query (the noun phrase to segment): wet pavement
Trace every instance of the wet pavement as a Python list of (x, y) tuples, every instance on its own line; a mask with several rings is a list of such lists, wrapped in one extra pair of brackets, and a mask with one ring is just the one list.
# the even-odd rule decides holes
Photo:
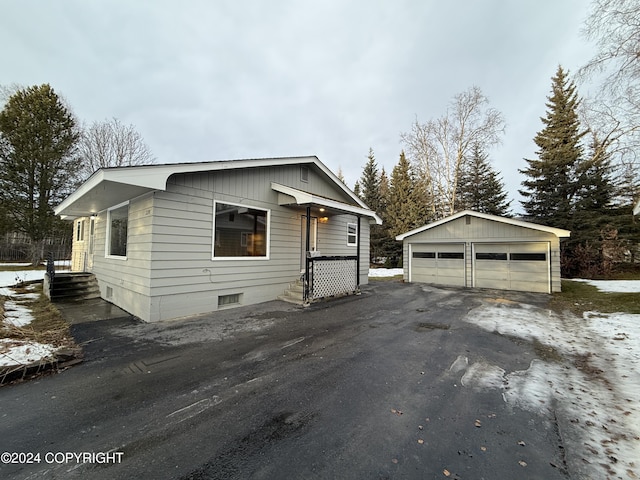
[[(506, 404), (500, 391), (461, 384), (460, 357), (500, 365), (508, 372), (526, 368), (537, 355), (533, 344), (482, 330), (463, 319), (491, 293), (384, 282), (364, 286), (362, 295), (317, 304), (304, 309), (279, 301), (148, 325), (99, 302), (62, 311), (71, 321), (73, 334), (85, 350), (85, 362), (63, 373), (0, 389), (1, 451), (40, 454), (40, 462), (0, 464), (1, 478), (185, 479), (380, 478), (424, 479), (569, 478), (562, 436), (554, 409), (535, 414)], [(499, 292), (510, 301), (544, 305), (549, 296)], [(108, 462), (59, 456), (58, 452), (104, 452)]]

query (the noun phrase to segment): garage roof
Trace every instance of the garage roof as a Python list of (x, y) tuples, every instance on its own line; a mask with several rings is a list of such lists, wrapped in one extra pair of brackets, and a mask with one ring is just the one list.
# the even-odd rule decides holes
[(471, 216), (484, 219), (535, 230), (552, 233), (561, 238), (565, 238), (570, 236), (570, 231), (566, 230), (523, 221), (474, 211), (470, 210), (464, 210), (455, 214), (397, 236), (396, 240), (403, 240), (408, 237), (436, 227), (465, 216)]

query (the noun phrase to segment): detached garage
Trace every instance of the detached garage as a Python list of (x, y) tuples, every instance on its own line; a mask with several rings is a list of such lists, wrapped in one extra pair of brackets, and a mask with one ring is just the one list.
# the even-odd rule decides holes
[(404, 280), (410, 282), (418, 282), (442, 285), (511, 290), (548, 293), (560, 291), (560, 238), (570, 237), (570, 231), (507, 218), (466, 210), (401, 235), (395, 239), (403, 241), (403, 258)]

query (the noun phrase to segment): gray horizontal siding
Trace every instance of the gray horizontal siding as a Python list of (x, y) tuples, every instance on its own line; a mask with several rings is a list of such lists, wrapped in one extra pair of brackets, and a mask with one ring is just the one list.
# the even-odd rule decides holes
[[(99, 212), (95, 225), (95, 251), (92, 270), (98, 278), (103, 298), (108, 289), (113, 296), (108, 299), (130, 312), (149, 321), (211, 311), (218, 308), (218, 296), (233, 293), (242, 294), (242, 305), (273, 299), (299, 276), (301, 249), (301, 217), (305, 212), (305, 208), (292, 208), (278, 205), (278, 194), (270, 188), (271, 182), (276, 182), (329, 198), (353, 204), (353, 200), (314, 166), (309, 165), (309, 182), (300, 180), (300, 167), (295, 165), (191, 174), (174, 175), (169, 179), (166, 191), (158, 191), (133, 200), (129, 204), (127, 259), (107, 258), (105, 254), (107, 211)], [(252, 206), (271, 211), (269, 259), (212, 259), (214, 200)], [(335, 215), (325, 224), (318, 224), (318, 248), (326, 255), (355, 255), (356, 247), (347, 247), (346, 222), (356, 222), (356, 216)], [(362, 219), (361, 282), (367, 282), (369, 246), (368, 222)]]
[(412, 243), (423, 241), (446, 240), (453, 240), (462, 238), (468, 241), (481, 241), (490, 239), (504, 241), (512, 241), (538, 239), (550, 240), (557, 237), (551, 233), (544, 232), (532, 229), (474, 217), (471, 218), (471, 223), (467, 226), (465, 216), (411, 236), (405, 239)]

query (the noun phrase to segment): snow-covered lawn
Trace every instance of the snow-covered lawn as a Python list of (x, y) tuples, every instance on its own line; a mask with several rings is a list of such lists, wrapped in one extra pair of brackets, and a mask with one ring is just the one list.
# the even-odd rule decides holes
[(403, 274), (403, 268), (389, 268), (391, 269), (383, 268), (369, 268), (369, 277), (374, 278), (378, 278), (391, 277)]
[(4, 338), (0, 338), (0, 367), (19, 367), (23, 365), (27, 365), (38, 362), (43, 362), (50, 358), (57, 348), (48, 344), (43, 344), (36, 342), (26, 342)]
[[(41, 280), (44, 278), (45, 270), (21, 270), (19, 271), (0, 271), (0, 287), (8, 287), (13, 286), (20, 282), (25, 282), (37, 280)], [(1, 293), (0, 294), (5, 295)]]
[(640, 280), (600, 280), (578, 279), (571, 279), (574, 281), (584, 282), (594, 286), (603, 292), (620, 292), (629, 293), (640, 292)]
[[(461, 383), (466, 386), (501, 390), (504, 402), (521, 408), (547, 414), (558, 413), (557, 417), (566, 420), (558, 427), (565, 443), (568, 465), (573, 472), (581, 472), (579, 478), (586, 478), (640, 478), (640, 315), (623, 313), (604, 314), (596, 312), (588, 312), (581, 318), (569, 314), (561, 315), (549, 310), (501, 299), (488, 300), (468, 314), (467, 321), (489, 331), (540, 343), (556, 352), (548, 358), (532, 360), (527, 370), (507, 372), (499, 365), (492, 365), (481, 359), (470, 359), (462, 354), (450, 368), (461, 375)], [(598, 282), (598, 288), (604, 291), (639, 291), (640, 281), (628, 282)]]
[[(24, 271), (0, 271), (0, 295), (7, 297), (4, 302), (4, 306), (0, 311), (1, 315), (0, 322), (0, 336), (2, 336), (2, 327), (25, 327), (34, 320), (29, 303), (40, 296), (36, 293), (18, 293), (11, 287), (19, 282), (44, 279), (44, 270), (26, 270)], [(36, 343), (32, 341), (4, 338), (0, 338), (0, 367), (5, 367), (27, 365), (36, 362), (47, 360), (56, 349), (53, 345)]]

